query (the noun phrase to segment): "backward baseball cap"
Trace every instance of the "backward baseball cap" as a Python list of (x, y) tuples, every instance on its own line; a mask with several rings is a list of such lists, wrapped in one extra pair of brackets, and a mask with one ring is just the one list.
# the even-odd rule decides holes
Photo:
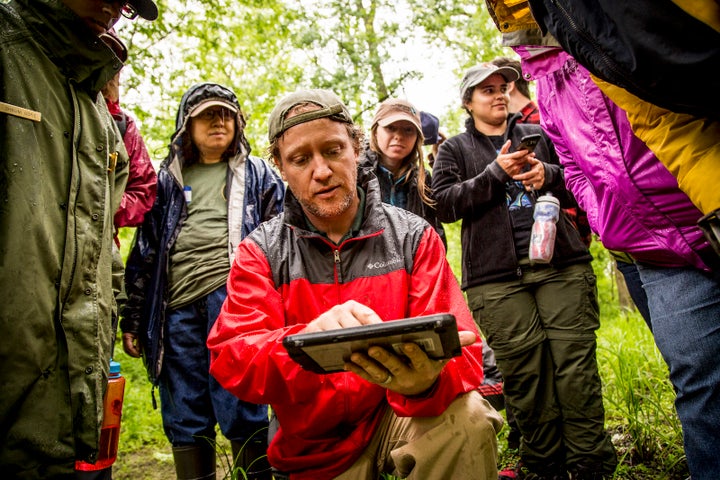
[[(276, 105), (269, 116), (268, 139), (270, 143), (281, 136), (288, 129), (299, 124), (322, 118), (329, 118), (336, 121), (353, 124), (353, 120), (347, 108), (336, 94), (330, 90), (316, 89), (308, 89), (294, 92), (284, 97)], [(320, 109), (304, 112), (286, 119), (287, 114), (293, 107), (305, 103), (312, 103), (318, 105)]]

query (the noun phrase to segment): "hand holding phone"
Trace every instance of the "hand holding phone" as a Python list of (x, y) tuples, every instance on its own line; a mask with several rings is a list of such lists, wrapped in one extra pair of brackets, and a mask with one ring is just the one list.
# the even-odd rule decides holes
[(532, 153), (539, 142), (542, 138), (540, 134), (532, 134), (521, 137), (521, 141), (515, 149), (515, 151), (528, 150), (528, 153)]

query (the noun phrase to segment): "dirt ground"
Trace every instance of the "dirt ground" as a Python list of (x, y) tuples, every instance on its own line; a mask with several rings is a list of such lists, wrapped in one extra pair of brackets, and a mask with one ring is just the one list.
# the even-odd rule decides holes
[[(172, 480), (176, 478), (171, 448), (168, 443), (168, 446), (160, 449), (156, 447), (149, 447), (145, 450), (129, 451), (122, 452), (122, 448), (118, 453), (118, 457), (113, 467), (113, 480)], [(230, 478), (229, 469), (221, 455), (218, 455), (217, 470), (217, 479)]]
[(157, 450), (152, 453), (143, 451), (127, 452), (120, 451), (113, 468), (113, 480), (170, 480), (175, 478), (175, 471), (172, 456), (171, 449), (168, 445), (166, 452)]

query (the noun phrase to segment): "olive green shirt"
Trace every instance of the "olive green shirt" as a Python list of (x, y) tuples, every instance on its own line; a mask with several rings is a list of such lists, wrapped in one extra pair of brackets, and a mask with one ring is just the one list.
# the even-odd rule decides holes
[(184, 168), (182, 173), (185, 189), (188, 213), (170, 255), (169, 302), (168, 308), (173, 309), (186, 305), (215, 290), (226, 282), (230, 268), (227, 247), (228, 242), (227, 201), (225, 197), (227, 168), (227, 161), (211, 164), (197, 163)]

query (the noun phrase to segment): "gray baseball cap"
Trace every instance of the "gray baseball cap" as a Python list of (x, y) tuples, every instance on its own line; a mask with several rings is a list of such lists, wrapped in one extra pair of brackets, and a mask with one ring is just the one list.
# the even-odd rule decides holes
[(499, 67), (491, 63), (483, 63), (470, 68), (465, 74), (462, 80), (460, 88), (460, 97), (463, 98), (467, 90), (476, 86), (493, 74), (501, 74), (507, 82), (513, 82), (519, 79), (520, 73), (515, 69), (509, 66)]
[[(322, 118), (329, 118), (336, 121), (353, 124), (353, 120), (347, 108), (336, 94), (329, 90), (317, 89), (296, 91), (282, 98), (273, 109), (269, 117), (268, 138), (270, 144), (288, 129), (299, 124)], [(294, 106), (306, 103), (313, 103), (322, 108), (286, 118), (287, 114)]]

